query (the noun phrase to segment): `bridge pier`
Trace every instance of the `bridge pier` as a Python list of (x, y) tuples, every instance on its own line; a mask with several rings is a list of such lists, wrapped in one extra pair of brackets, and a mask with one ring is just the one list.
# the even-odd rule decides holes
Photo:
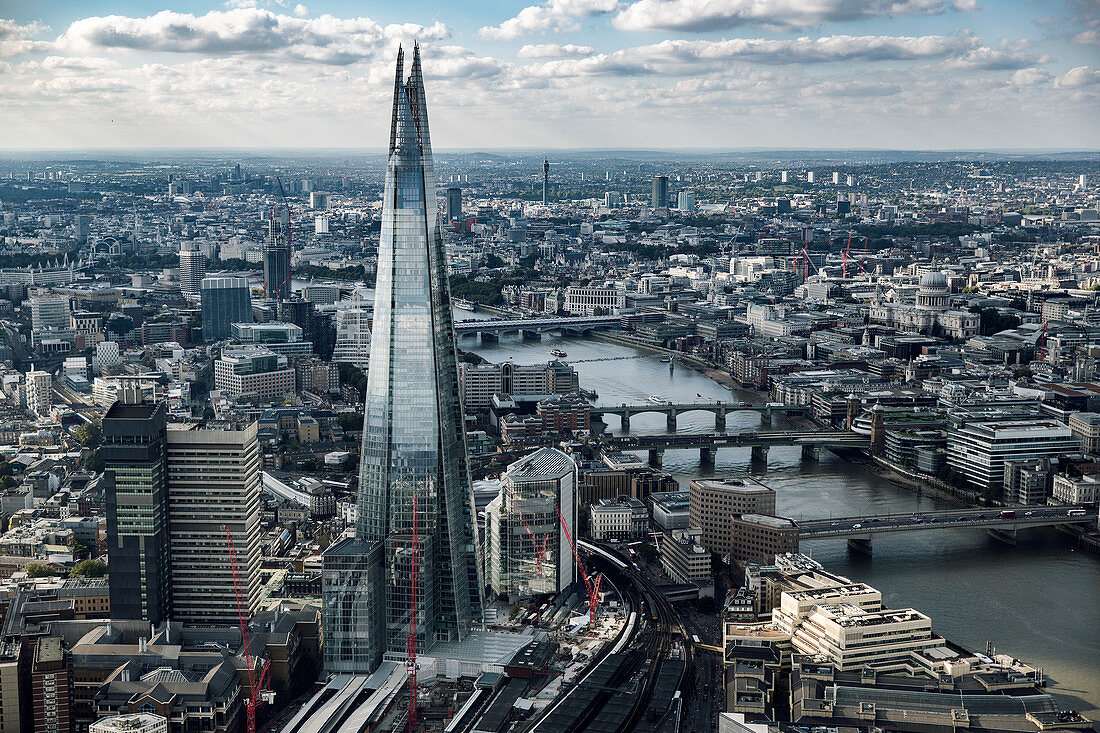
[(650, 449), (648, 452), (648, 462), (651, 467), (660, 467), (663, 463), (663, 450), (657, 449)]
[(495, 343), (499, 342), (499, 338), (497, 334), (489, 332), (480, 332), (479, 334), (480, 338), (483, 343)]
[(675, 432), (677, 428), (677, 414), (676, 410), (670, 410), (666, 415), (666, 430), (670, 432)]
[(761, 445), (751, 447), (751, 461), (754, 463), (760, 463), (766, 466), (768, 454), (768, 446)]
[(818, 460), (820, 457), (820, 447), (815, 445), (803, 445), (801, 448), (801, 456), (802, 460)]
[(702, 465), (713, 466), (714, 462), (714, 457), (715, 449), (708, 447), (700, 447), (700, 462)]
[(849, 552), (855, 552), (869, 556), (873, 556), (872, 547), (872, 541), (870, 536), (860, 538), (854, 537), (847, 539), (847, 544)]
[(1014, 526), (1010, 528), (988, 528), (987, 533), (990, 537), (1014, 547), (1017, 543), (1017, 530)]
[(630, 412), (625, 412), (621, 417), (621, 428), (623, 432), (630, 432)]
[(715, 431), (724, 431), (726, 428), (726, 411), (724, 407), (715, 413)]
[(542, 336), (540, 331), (532, 330), (521, 330), (522, 340), (527, 341), (541, 341)]

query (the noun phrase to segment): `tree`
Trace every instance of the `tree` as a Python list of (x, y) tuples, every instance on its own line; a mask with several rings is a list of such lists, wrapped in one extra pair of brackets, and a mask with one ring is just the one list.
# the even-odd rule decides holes
[(47, 564), (36, 562), (26, 564), (23, 568), (30, 578), (37, 578), (53, 576), (57, 574), (53, 568)]
[(86, 577), (93, 578), (99, 578), (105, 576), (107, 571), (107, 565), (103, 561), (96, 559), (87, 559), (78, 563), (70, 572), (69, 577), (72, 578)]
[(101, 473), (105, 468), (105, 463), (99, 454), (98, 450), (93, 450), (84, 457), (82, 465), (84, 470), (94, 473)]
[(73, 435), (76, 440), (81, 443), (84, 447), (92, 449), (96, 448), (100, 443), (102, 435), (102, 430), (99, 423), (89, 422), (80, 425), (73, 430)]
[(346, 432), (357, 432), (362, 430), (363, 424), (363, 414), (358, 412), (345, 412), (339, 414), (338, 421), (341, 428)]

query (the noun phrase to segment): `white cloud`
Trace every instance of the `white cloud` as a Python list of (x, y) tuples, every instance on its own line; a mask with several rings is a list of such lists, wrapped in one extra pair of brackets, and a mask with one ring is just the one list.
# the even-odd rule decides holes
[(1055, 80), (1055, 86), (1061, 88), (1079, 88), (1088, 87), (1100, 84), (1100, 69), (1092, 66), (1080, 66), (1071, 69)]
[(1029, 51), (1032, 46), (1031, 42), (1025, 39), (1017, 40), (1001, 39), (996, 49), (983, 46), (973, 49), (960, 58), (949, 61), (945, 65), (949, 68), (958, 69), (1013, 70), (1026, 68), (1038, 63), (1050, 63), (1050, 56), (1037, 56)]
[(902, 92), (902, 86), (895, 83), (860, 81), (847, 81), (839, 82), (829, 81), (809, 85), (800, 91), (805, 96), (866, 98), (890, 96)]
[(614, 19), (614, 26), (622, 30), (672, 30), (704, 32), (731, 28), (744, 25), (757, 25), (786, 28), (803, 28), (829, 22), (857, 20), (868, 17), (939, 14), (951, 10), (977, 9), (977, 3), (964, 1), (951, 3), (939, 0), (638, 0), (621, 9)]
[(544, 4), (525, 7), (513, 17), (506, 20), (497, 26), (484, 26), (477, 32), (481, 37), (493, 40), (511, 40), (533, 34), (543, 34), (547, 32), (565, 32), (579, 30), (576, 18), (609, 13), (618, 9), (618, 0), (547, 0)]
[(292, 12), (295, 17), (302, 18), (306, 17), (310, 15), (310, 11), (308, 7), (300, 3), (295, 5)]
[(1072, 36), (1071, 41), (1077, 44), (1095, 46), (1100, 46), (1100, 30), (1094, 29), (1083, 31)]
[(525, 67), (529, 72), (542, 76), (572, 76), (701, 73), (726, 69), (730, 63), (739, 61), (773, 65), (829, 63), (851, 61), (875, 62), (937, 59), (962, 55), (980, 47), (980, 40), (970, 35), (961, 34), (953, 36), (894, 37), (890, 36), (829, 36), (816, 39), (802, 38), (787, 40), (755, 39), (733, 39), (721, 41), (695, 40), (673, 40), (575, 59), (564, 58)]
[(0, 18), (0, 57), (16, 56), (50, 51), (53, 45), (48, 42), (29, 40), (30, 36), (49, 30), (49, 27), (35, 21), (22, 26), (11, 19)]
[(1048, 84), (1053, 78), (1051, 74), (1043, 70), (1032, 68), (1023, 68), (1014, 72), (1010, 78), (1010, 84), (1019, 87), (1028, 87)]
[(591, 56), (596, 53), (594, 47), (571, 44), (564, 45), (551, 43), (547, 44), (525, 45), (519, 49), (516, 55), (521, 58), (529, 58), (533, 59), (570, 57), (574, 58)]
[(58, 45), (75, 51), (102, 50), (127, 50), (224, 56), (233, 55), (264, 55), (291, 60), (302, 60), (335, 65), (344, 65), (371, 58), (395, 39), (437, 39), (449, 36), (449, 29), (441, 23), (425, 26), (409, 23), (384, 27), (368, 17), (342, 18), (326, 15), (310, 19), (293, 17), (255, 8), (241, 8), (227, 11), (213, 11), (201, 16), (165, 11), (146, 17), (109, 16), (87, 18), (73, 22), (58, 40)]

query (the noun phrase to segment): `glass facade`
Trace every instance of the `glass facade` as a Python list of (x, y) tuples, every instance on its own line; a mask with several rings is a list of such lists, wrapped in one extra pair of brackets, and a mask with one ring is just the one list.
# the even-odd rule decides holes
[(249, 323), (253, 322), (249, 285), (245, 278), (227, 277), (209, 277), (202, 280), (200, 292), (202, 321), (202, 332), (204, 341), (219, 341), (229, 337), (232, 323)]
[[(416, 606), (418, 649), (428, 649), (434, 641), (462, 639), (481, 616), (480, 580), (476, 561), (472, 492), (468, 469), (449, 290), (437, 203), (419, 53), (417, 48), (408, 80), (403, 80), (402, 56), (399, 51), (383, 210), (360, 470), (356, 542), (381, 547), (382, 582), (365, 595), (384, 606), (384, 652), (394, 659), (404, 659), (410, 619), (412, 574), (417, 573), (418, 595)], [(377, 646), (379, 627), (370, 624), (362, 643)], [(416, 499), (416, 565), (413, 561), (413, 495)], [(340, 626), (328, 626), (327, 634), (338, 635)], [(340, 601), (326, 599), (326, 605), (338, 606)], [(364, 575), (375, 577), (374, 567)]]

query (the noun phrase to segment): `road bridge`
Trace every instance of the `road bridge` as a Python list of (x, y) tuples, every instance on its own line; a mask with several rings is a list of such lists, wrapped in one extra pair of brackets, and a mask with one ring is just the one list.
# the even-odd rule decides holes
[(480, 336), (482, 340), (493, 339), (508, 333), (520, 333), (524, 338), (539, 339), (544, 332), (559, 332), (564, 335), (583, 335), (593, 330), (606, 329), (618, 329), (621, 321), (619, 316), (580, 316), (557, 318), (531, 318), (472, 320), (461, 321), (454, 324), (456, 338), (468, 335)]
[(758, 412), (764, 421), (770, 422), (772, 414), (806, 414), (811, 410), (810, 406), (770, 403), (752, 404), (718, 402), (704, 402), (680, 403), (648, 403), (629, 405), (625, 403), (617, 406), (603, 405), (593, 406), (590, 410), (591, 416), (617, 415), (623, 431), (630, 431), (630, 420), (633, 415), (656, 413), (666, 415), (666, 426), (669, 431), (676, 431), (678, 416), (685, 413), (698, 411), (709, 412), (715, 415), (715, 430), (724, 430), (726, 426), (726, 416), (733, 412)]
[(799, 542), (814, 540), (846, 538), (851, 549), (870, 554), (872, 537), (900, 532), (929, 531), (963, 528), (984, 528), (992, 536), (1006, 543), (1015, 544), (1017, 532), (1021, 529), (1050, 526), (1089, 525), (1097, 524), (1097, 511), (1071, 506), (1025, 506), (1023, 507), (969, 509), (813, 520), (797, 522)]
[(870, 441), (868, 436), (848, 431), (817, 430), (813, 431), (754, 431), (739, 433), (717, 433), (612, 437), (602, 439), (601, 444), (626, 451), (648, 450), (651, 465), (661, 465), (663, 451), (670, 449), (699, 449), (701, 460), (705, 462), (713, 462), (715, 451), (720, 448), (750, 448), (753, 462), (766, 463), (769, 448), (775, 446), (801, 446), (803, 458), (812, 459), (818, 458), (822, 449), (848, 448), (859, 449), (869, 449)]

